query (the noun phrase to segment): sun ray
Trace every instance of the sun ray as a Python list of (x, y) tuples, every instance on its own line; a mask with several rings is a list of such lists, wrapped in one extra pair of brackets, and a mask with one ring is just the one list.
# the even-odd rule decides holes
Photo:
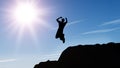
[[(39, 6), (32, 0), (33, 1), (25, 0), (21, 1), (23, 0), (17, 0), (15, 4), (14, 5), (12, 4), (11, 8), (9, 5), (9, 8), (5, 8), (4, 13), (5, 11), (5, 21), (7, 22), (6, 25), (7, 23), (6, 27), (7, 25), (6, 30), (8, 30), (10, 34), (10, 35), (14, 35), (17, 40), (16, 39), (16, 44), (19, 45), (21, 45), (19, 44), (23, 42), (21, 42), (24, 38), (24, 33), (27, 32), (29, 32), (26, 34), (29, 34), (32, 38), (35, 43), (38, 43), (38, 39), (36, 38), (38, 38), (36, 33), (37, 31), (37, 30), (41, 29), (39, 30), (43, 30), (44, 26), (45, 27), (49, 28), (50, 26), (44, 19), (45, 15), (46, 16), (50, 14), (47, 12), (51, 12), (45, 8), (41, 8), (43, 7), (39, 5)], [(41, 27), (39, 29), (35, 26)], [(18, 47), (19, 49), (19, 46)]]
[(41, 25), (44, 27), (50, 29), (48, 28), (52, 28), (52, 26), (48, 23), (46, 23), (48, 22), (42, 19), (38, 19), (37, 21), (38, 23), (36, 24)]

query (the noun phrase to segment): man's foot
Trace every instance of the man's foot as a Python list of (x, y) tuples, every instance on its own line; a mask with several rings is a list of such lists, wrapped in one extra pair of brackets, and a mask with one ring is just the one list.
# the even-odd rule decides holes
[(59, 38), (57, 34), (55, 37), (56, 39)]
[(61, 40), (64, 42), (62, 43), (65, 43), (65, 39)]
[(65, 43), (65, 41), (64, 35), (63, 33), (61, 38), (60, 36), (60, 40), (64, 41), (62, 42)]

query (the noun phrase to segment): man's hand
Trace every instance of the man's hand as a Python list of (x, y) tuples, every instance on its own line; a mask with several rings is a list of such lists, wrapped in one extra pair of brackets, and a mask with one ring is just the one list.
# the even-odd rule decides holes
[(65, 23), (69, 22), (68, 21), (66, 17), (65, 20), (66, 18), (66, 22)]
[(63, 17), (59, 17), (59, 19), (61, 18)]

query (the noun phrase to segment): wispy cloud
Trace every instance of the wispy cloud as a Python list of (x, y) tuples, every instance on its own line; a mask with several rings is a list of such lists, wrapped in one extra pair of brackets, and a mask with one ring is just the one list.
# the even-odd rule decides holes
[(12, 62), (17, 60), (15, 59), (0, 59), (0, 63), (3, 62)]
[(96, 30), (87, 32), (81, 33), (84, 35), (90, 34), (103, 33), (110, 32), (120, 29), (120, 28), (110, 28), (112, 29), (108, 29)]
[[(75, 20), (77, 21), (68, 22), (66, 26), (67, 27), (72, 25), (77, 24), (84, 21), (85, 20)], [(58, 28), (59, 27), (53, 27), (50, 29), (54, 30)]]
[(82, 20), (75, 20), (77, 21), (73, 21), (67, 24), (67, 26), (69, 26), (75, 24), (82, 22), (84, 21)]
[(103, 26), (107, 25), (120, 23), (120, 19), (115, 19), (117, 20), (108, 21), (110, 22), (105, 22), (99, 26)]

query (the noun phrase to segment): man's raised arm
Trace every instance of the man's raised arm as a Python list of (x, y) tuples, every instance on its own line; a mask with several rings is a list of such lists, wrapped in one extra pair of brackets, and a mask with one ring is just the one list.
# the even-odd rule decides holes
[(59, 19), (63, 17), (60, 17), (56, 19), (58, 23), (59, 21), (60, 23)]
[(69, 22), (68, 21), (67, 18), (64, 19), (66, 19), (65, 23)]

